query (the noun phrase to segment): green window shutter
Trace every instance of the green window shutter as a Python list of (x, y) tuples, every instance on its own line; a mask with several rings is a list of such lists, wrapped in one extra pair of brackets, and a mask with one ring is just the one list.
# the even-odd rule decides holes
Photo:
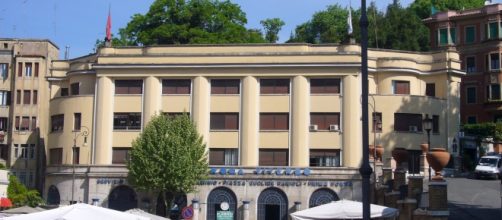
[(494, 39), (498, 38), (498, 24), (494, 22), (490, 23), (489, 24), (489, 39)]
[(450, 28), (451, 42), (451, 44), (455, 44), (456, 42), (456, 28)]
[(448, 42), (448, 38), (447, 29), (440, 29), (439, 32), (439, 43), (440, 47), (442, 45), (446, 45)]
[(475, 40), (475, 28), (473, 27), (466, 27), (465, 32), (466, 30), (465, 39), (465, 43), (473, 43)]

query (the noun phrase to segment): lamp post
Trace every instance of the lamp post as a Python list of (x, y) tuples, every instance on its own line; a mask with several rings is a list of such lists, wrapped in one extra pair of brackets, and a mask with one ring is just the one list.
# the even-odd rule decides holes
[[(426, 114), (424, 119), (423, 120), (423, 127), (426, 132), (427, 132), (427, 137), (428, 151), (429, 153), (431, 149), (430, 140), (430, 131), (432, 130), (432, 126), (433, 122), (431, 118), (430, 118), (428, 114)], [(429, 169), (429, 181), (431, 181), (431, 167), (429, 163), (428, 167), (429, 165), (428, 171)]]
[(374, 139), (373, 143), (374, 147), (373, 156), (373, 165), (374, 173), (373, 171), (375, 184), (376, 184), (377, 180), (376, 167), (376, 162), (377, 156), (376, 152), (377, 144), (377, 130), (381, 129), (382, 128), (382, 124), (381, 119), (377, 118), (376, 115), (376, 102), (373, 95), (368, 96), (371, 97), (374, 104), (368, 103), (372, 108), (372, 115), (373, 127)]
[(72, 204), (76, 203), (74, 199), (75, 179), (75, 156), (77, 147), (76, 142), (79, 136), (83, 136), (84, 137), (84, 141), (83, 146), (86, 146), (87, 142), (88, 130), (88, 128), (84, 126), (80, 126), (85, 130), (75, 130), (73, 131), (74, 137), (73, 137), (72, 156), (72, 185), (71, 196), (71, 200), (70, 204)]

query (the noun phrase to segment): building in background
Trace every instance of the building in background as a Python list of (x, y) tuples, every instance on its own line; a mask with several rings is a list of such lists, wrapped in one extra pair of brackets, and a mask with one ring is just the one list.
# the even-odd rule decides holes
[(12, 174), (18, 177), (20, 181), (28, 187), (42, 191), (45, 173), (45, 149), (48, 131), (49, 103), (49, 83), (46, 78), (52, 61), (58, 59), (59, 48), (49, 40), (23, 39), (0, 39), (0, 156)]
[[(161, 208), (156, 196), (137, 192), (127, 183), (127, 170), (125, 165), (132, 142), (153, 115), (160, 112), (171, 114), (189, 113), (207, 144), (211, 171), (209, 179), (200, 183), (198, 192), (177, 199), (178, 208), (184, 207), (192, 198), (200, 201), (202, 218), (214, 219), (220, 204), (226, 201), (236, 217), (241, 216), (243, 209), (250, 210), (250, 219), (262, 219), (266, 216), (284, 216), (296, 206), (311, 207), (336, 199), (361, 199), (361, 178), (358, 171), (362, 159), (361, 127), (360, 46), (354, 45), (269, 44), (258, 45), (155, 46), (151, 47), (103, 48), (95, 54), (70, 60), (52, 62), (51, 73), (48, 79), (50, 95), (46, 151), (48, 167), (44, 195), (51, 204), (68, 204), (74, 191), (74, 200), (89, 203), (94, 200), (106, 207), (122, 210), (137, 207), (152, 210)], [(422, 120), (427, 113), (434, 119), (431, 141), (433, 146), (450, 146), (459, 126), (460, 61), (457, 52), (448, 50), (428, 53), (422, 53), (373, 49), (369, 51), (370, 117), (381, 121), (382, 126), (370, 130), (370, 144), (384, 145), (385, 151), (384, 158), (390, 158), (390, 152), (397, 147), (404, 147), (414, 155), (420, 154), (419, 145), (427, 140), (422, 128)], [(412, 155), (409, 164), (416, 172), (420, 166)], [(390, 159), (385, 159), (384, 163), (390, 166)], [(73, 183), (73, 170), (77, 174)]]

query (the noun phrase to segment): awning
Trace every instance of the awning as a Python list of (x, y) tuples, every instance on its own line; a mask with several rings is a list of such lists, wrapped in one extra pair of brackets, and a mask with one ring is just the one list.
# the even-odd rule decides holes
[(0, 199), (0, 208), (9, 208), (13, 206), (11, 200), (7, 198), (3, 197), (1, 198)]

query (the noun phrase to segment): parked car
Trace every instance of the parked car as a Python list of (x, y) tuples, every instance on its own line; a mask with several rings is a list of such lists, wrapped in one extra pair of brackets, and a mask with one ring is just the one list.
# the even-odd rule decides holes
[(502, 157), (499, 155), (493, 155), (489, 156), (485, 156), (481, 157), (475, 169), (475, 176), (477, 179), (483, 177), (488, 177), (498, 179), (496, 178), (501, 178), (502, 168)]

